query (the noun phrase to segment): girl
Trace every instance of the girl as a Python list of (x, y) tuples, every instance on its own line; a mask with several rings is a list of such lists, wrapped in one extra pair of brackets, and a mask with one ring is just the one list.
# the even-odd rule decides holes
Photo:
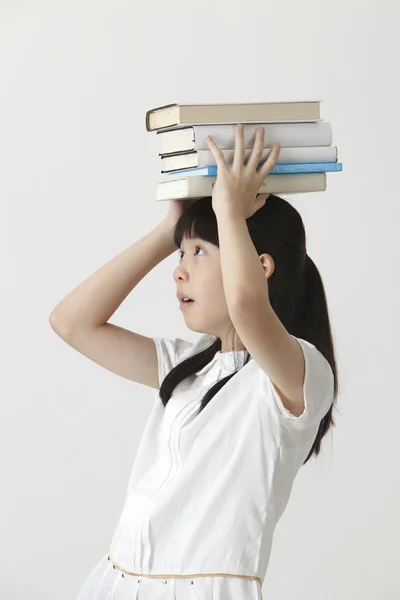
[[(213, 139), (207, 141), (219, 168), (212, 196), (191, 201), (171, 200), (167, 217), (159, 226), (89, 277), (58, 305), (49, 319), (54, 330), (72, 347), (112, 372), (158, 390), (131, 472), (123, 509), (107, 553), (93, 567), (80, 589), (76, 600), (262, 600), (262, 585), (269, 561), (274, 530), (286, 506), (294, 480), (301, 466), (320, 451), (321, 441), (334, 424), (332, 412), (338, 391), (337, 372), (326, 298), (321, 277), (313, 261), (307, 256), (304, 226), (298, 211), (277, 195), (256, 194), (279, 157), (279, 146), (272, 150), (266, 162), (257, 169), (264, 145), (263, 130), (258, 133), (248, 163), (244, 165), (243, 129), (238, 126), (233, 164), (228, 166)], [(145, 337), (108, 323), (109, 318), (139, 281), (177, 247), (179, 260), (173, 276), (186, 326), (202, 334), (194, 344), (181, 338)]]

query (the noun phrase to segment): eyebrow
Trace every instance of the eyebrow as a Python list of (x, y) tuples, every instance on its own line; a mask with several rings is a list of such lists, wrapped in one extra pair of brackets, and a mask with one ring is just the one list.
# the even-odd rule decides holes
[[(203, 243), (203, 241), (198, 238), (187, 239), (188, 242), (192, 242), (193, 245), (197, 245), (199, 243)], [(183, 241), (184, 241), (183, 239), (180, 245), (180, 248), (183, 248)]]

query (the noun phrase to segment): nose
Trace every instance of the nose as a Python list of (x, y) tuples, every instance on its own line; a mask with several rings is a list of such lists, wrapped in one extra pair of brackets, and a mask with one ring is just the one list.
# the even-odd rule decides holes
[(173, 277), (175, 281), (184, 279), (184, 280), (188, 278), (188, 272), (186, 268), (185, 268), (181, 265), (180, 265), (174, 270), (173, 275)]

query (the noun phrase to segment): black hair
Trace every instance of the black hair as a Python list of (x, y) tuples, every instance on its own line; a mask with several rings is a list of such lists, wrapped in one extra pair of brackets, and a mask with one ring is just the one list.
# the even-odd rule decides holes
[[(325, 291), (319, 271), (311, 258), (307, 257), (305, 228), (300, 214), (289, 202), (271, 193), (264, 205), (246, 220), (249, 234), (258, 254), (268, 253), (275, 261), (275, 269), (268, 279), (268, 288), (270, 303), (277, 316), (290, 334), (308, 341), (318, 349), (330, 364), (334, 377), (334, 396), (332, 404), (326, 415), (321, 420), (316, 437), (308, 455), (303, 464), (306, 464), (313, 454), (318, 455), (320, 451), (321, 441), (331, 427), (336, 425), (332, 414), (338, 391), (338, 378), (332, 334)], [(183, 238), (199, 238), (219, 247), (218, 230), (216, 216), (212, 207), (212, 196), (207, 196), (194, 201), (185, 208), (174, 229), (174, 242), (179, 249)], [(215, 341), (204, 350), (180, 362), (166, 375), (159, 389), (159, 396), (165, 406), (179, 383), (207, 365), (221, 348), (222, 342), (218, 336)], [(199, 411), (203, 410), (210, 400), (237, 371), (237, 370), (218, 381), (204, 394)], [(242, 366), (248, 363), (251, 358), (247, 353)]]

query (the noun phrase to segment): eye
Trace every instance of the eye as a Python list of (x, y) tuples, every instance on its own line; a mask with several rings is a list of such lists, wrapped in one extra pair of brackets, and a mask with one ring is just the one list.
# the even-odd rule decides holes
[[(183, 251), (179, 249), (178, 252), (178, 258), (180, 259), (182, 258), (182, 254), (184, 254), (184, 252)], [(205, 250), (199, 246), (196, 246), (196, 252), (197, 250), (197, 249), (201, 250)]]

